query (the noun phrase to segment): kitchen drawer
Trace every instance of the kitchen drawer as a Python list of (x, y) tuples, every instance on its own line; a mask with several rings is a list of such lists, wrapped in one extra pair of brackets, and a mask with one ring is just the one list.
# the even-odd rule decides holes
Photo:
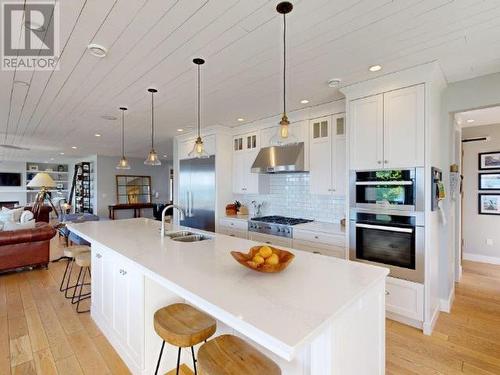
[(345, 247), (342, 247), (334, 245), (329, 245), (322, 243), (308, 241), (298, 240), (294, 238), (293, 241), (293, 248), (296, 249), (324, 255), (331, 256), (343, 259), (346, 259)]
[(387, 311), (412, 319), (420, 321), (423, 321), (424, 305), (424, 288), (423, 284), (411, 282), (406, 280), (398, 279), (390, 277), (387, 277), (386, 284), (386, 307)]
[(273, 235), (263, 234), (264, 233), (249, 232), (248, 236), (250, 240), (262, 243), (266, 243), (271, 245), (276, 246), (292, 247), (292, 239), (290, 238), (282, 237)]
[(243, 239), (247, 239), (248, 237), (248, 231), (244, 230), (242, 230), (226, 227), (221, 227), (223, 226), (219, 227), (219, 233), (233, 237), (241, 238)]
[(338, 234), (328, 234), (321, 232), (315, 232), (306, 230), (298, 229), (293, 229), (293, 238), (297, 240), (306, 241), (317, 243), (321, 243), (329, 245), (334, 245), (340, 247), (345, 247), (345, 236)]
[(247, 231), (248, 229), (248, 222), (245, 220), (231, 219), (225, 218), (219, 220), (219, 225), (222, 227), (230, 228), (239, 230), (243, 230)]

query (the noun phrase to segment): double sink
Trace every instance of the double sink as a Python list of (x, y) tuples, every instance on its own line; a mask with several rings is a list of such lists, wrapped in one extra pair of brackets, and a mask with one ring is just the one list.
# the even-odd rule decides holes
[(167, 233), (165, 236), (168, 237), (174, 241), (181, 242), (196, 242), (213, 239), (212, 238), (212, 237), (202, 234), (184, 230), (183, 231), (179, 231)]

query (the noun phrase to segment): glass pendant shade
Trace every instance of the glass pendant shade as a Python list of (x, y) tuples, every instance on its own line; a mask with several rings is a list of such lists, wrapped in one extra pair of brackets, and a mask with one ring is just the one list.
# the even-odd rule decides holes
[(298, 141), (294, 135), (290, 133), (289, 125), (290, 125), (286, 112), (286, 14), (290, 13), (293, 9), (293, 5), (289, 2), (283, 2), (278, 4), (276, 8), (277, 12), (283, 15), (283, 114), (280, 123), (280, 127), (276, 134), (272, 137), (270, 141), (271, 145), (277, 145), (279, 146), (292, 143), (297, 143)]
[(127, 109), (126, 107), (121, 107), (119, 108), (122, 112), (122, 156), (119, 162), (116, 167), (116, 169), (121, 170), (126, 170), (130, 169), (130, 166), (126, 157), (125, 158), (124, 139), (125, 135), (124, 128), (124, 114)]
[(128, 161), (126, 157), (122, 156), (122, 157), (116, 167), (116, 169), (122, 170), (126, 170), (131, 169), (131, 168)]
[(204, 145), (202, 140), (201, 137), (198, 137), (195, 142), (194, 146), (191, 152), (190, 151), (188, 155), (189, 157), (198, 158), (208, 158), (209, 154), (205, 151)]
[(145, 165), (154, 166), (159, 166), (161, 165), (161, 161), (159, 160), (158, 155), (154, 149), (151, 149), (146, 160), (144, 162)]
[(151, 149), (145, 161), (144, 162), (145, 165), (152, 166), (159, 166), (162, 164), (154, 148), (154, 95), (157, 91), (157, 90), (153, 88), (147, 89), (149, 90), (147, 91), (151, 93)]

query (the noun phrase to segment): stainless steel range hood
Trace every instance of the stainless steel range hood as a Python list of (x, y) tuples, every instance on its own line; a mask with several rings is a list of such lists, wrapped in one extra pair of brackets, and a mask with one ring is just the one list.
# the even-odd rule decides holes
[(264, 174), (275, 173), (305, 172), (304, 167), (304, 143), (300, 142), (281, 146), (274, 146), (261, 148), (251, 168), (251, 172)]

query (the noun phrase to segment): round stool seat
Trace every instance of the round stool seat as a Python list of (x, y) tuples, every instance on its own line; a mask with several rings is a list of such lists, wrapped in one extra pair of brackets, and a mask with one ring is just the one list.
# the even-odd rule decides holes
[(86, 252), (90, 252), (90, 247), (88, 246), (83, 245), (79, 245), (77, 246), (72, 246), (64, 248), (64, 256), (72, 258), (75, 258), (76, 256), (77, 255)]
[(75, 262), (78, 266), (83, 267), (90, 267), (91, 261), (91, 256), (90, 252), (85, 252), (78, 254), (75, 258)]
[(154, 317), (154, 328), (157, 334), (165, 341), (172, 345), (179, 347), (190, 347), (206, 340), (214, 334), (216, 330), (216, 322), (213, 318), (206, 314), (187, 304), (181, 303), (177, 303), (162, 308), (155, 312)]
[(198, 367), (201, 375), (280, 375), (281, 371), (277, 364), (240, 338), (232, 335), (222, 335), (202, 345), (198, 352)]

